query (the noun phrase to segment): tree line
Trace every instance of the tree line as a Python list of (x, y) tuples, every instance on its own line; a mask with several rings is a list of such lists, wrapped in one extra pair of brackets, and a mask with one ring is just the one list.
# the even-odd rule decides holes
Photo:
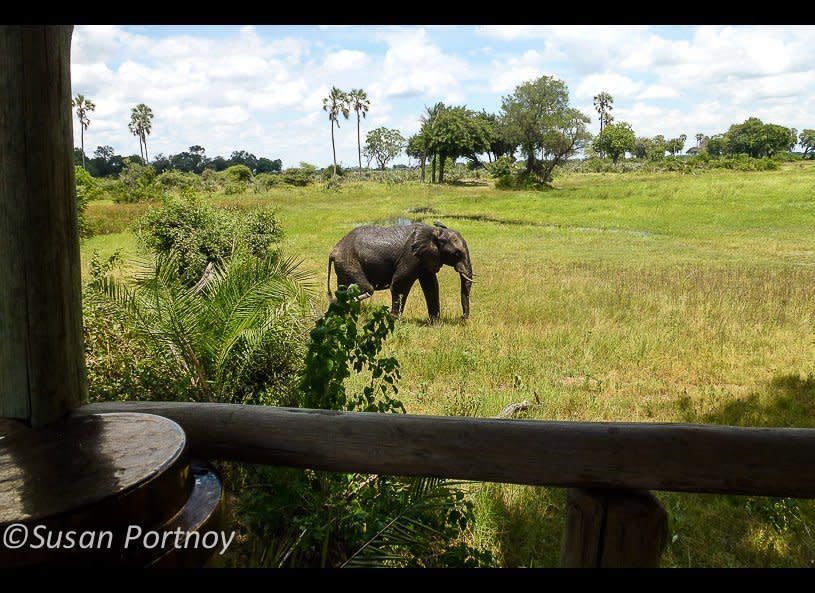
[(78, 94), (72, 101), (72, 105), (75, 109), (81, 132), (81, 147), (75, 150), (75, 164), (80, 165), (95, 177), (117, 176), (123, 169), (127, 160), (141, 164), (151, 164), (157, 173), (172, 169), (184, 172), (201, 173), (205, 168), (220, 171), (234, 165), (246, 165), (254, 174), (280, 172), (282, 168), (282, 160), (260, 157), (243, 150), (234, 151), (228, 159), (219, 155), (211, 159), (206, 156), (204, 147), (197, 145), (190, 146), (187, 151), (166, 156), (160, 153), (155, 156), (152, 163), (149, 160), (146, 140), (152, 130), (153, 113), (151, 108), (144, 104), (137, 105), (131, 109), (131, 118), (128, 127), (132, 134), (138, 138), (140, 151), (139, 155), (124, 156), (116, 154), (112, 146), (97, 146), (92, 158), (88, 158), (85, 152), (84, 135), (91, 122), (89, 113), (95, 110), (96, 104), (82, 94)]
[[(640, 159), (659, 160), (667, 155), (681, 155), (689, 136), (683, 133), (673, 139), (664, 136), (638, 137), (628, 122), (615, 122), (612, 114), (614, 99), (608, 92), (599, 92), (592, 101), (599, 117), (600, 133), (594, 137), (588, 130), (589, 116), (569, 105), (569, 93), (565, 83), (551, 76), (543, 76), (517, 86), (512, 94), (503, 97), (500, 113), (495, 114), (469, 109), (466, 105), (450, 106), (440, 102), (425, 108), (419, 132), (406, 140), (398, 130), (381, 127), (368, 133), (364, 150), (359, 146), (359, 110), (357, 114), (359, 152), (366, 155), (369, 165), (374, 158), (381, 170), (404, 150), (408, 156), (419, 161), (422, 182), (426, 181), (426, 165), (430, 165), (430, 183), (444, 183), (445, 163), (465, 157), (475, 167), (483, 166), (479, 156), (484, 154), (491, 163), (503, 157), (512, 162), (518, 152), (525, 160), (525, 174), (545, 183), (550, 181), (554, 167), (583, 150), (585, 157), (611, 158), (615, 163), (627, 154)], [(741, 124), (733, 124), (726, 132), (709, 137), (701, 132), (695, 135), (696, 145), (689, 148), (687, 154), (705, 153), (713, 157), (745, 154), (755, 158), (767, 157), (802, 146), (804, 158), (815, 154), (815, 130), (805, 129), (800, 134), (794, 129), (750, 118)], [(339, 116), (347, 118), (352, 109), (358, 110), (351, 98), (356, 91), (347, 94), (334, 86), (322, 106), (329, 114), (335, 175), (337, 166), (333, 126), (339, 127)]]

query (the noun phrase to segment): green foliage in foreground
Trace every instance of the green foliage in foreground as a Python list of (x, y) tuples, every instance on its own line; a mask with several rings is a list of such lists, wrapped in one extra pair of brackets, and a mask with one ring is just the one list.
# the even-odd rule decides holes
[[(299, 270), (296, 262), (272, 254), (261, 258), (247, 257), (232, 258), (214, 268), (203, 286), (190, 289), (178, 277), (178, 262), (173, 255), (159, 254), (139, 264), (140, 268), (128, 283), (106, 274), (96, 274), (89, 287), (88, 301), (100, 303), (115, 321), (126, 327), (128, 340), (123, 340), (122, 348), (133, 341), (138, 352), (146, 355), (145, 365), (154, 360), (157, 367), (150, 372), (159, 375), (168, 371), (167, 382), (184, 388), (183, 395), (161, 389), (148, 398), (237, 403), (287, 403), (302, 354), (301, 339), (307, 306), (308, 275)], [(111, 391), (103, 384), (101, 393)]]
[[(253, 563), (265, 566), (478, 566), (490, 562), (490, 556), (464, 543), (460, 537), (473, 521), (472, 507), (456, 484), (437, 479), (403, 479), (391, 477), (254, 467), (244, 469), (240, 514), (254, 538)], [(396, 399), (399, 364), (394, 356), (379, 356), (385, 340), (394, 330), (394, 320), (385, 306), (372, 311), (368, 320), (362, 323), (358, 286), (348, 287), (340, 287), (332, 304), (311, 332), (300, 385), (303, 406), (324, 409), (389, 413), (405, 412), (401, 402)], [(365, 385), (360, 392), (348, 395), (345, 383), (352, 373), (364, 377)]]

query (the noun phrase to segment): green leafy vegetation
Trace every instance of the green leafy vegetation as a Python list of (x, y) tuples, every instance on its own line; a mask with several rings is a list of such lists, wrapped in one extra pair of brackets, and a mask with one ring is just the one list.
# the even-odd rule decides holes
[(243, 248), (256, 257), (275, 255), (276, 246), (283, 237), (283, 232), (272, 210), (258, 209), (246, 214), (238, 210), (216, 209), (193, 194), (182, 198), (168, 198), (162, 207), (150, 209), (136, 224), (136, 233), (143, 244), (154, 253), (173, 256), (181, 283), (187, 286), (194, 286), (201, 278), (209, 264), (222, 264)]
[[(241, 490), (248, 492), (241, 500), (241, 514), (246, 527), (254, 537), (252, 556), (257, 564), (267, 566), (478, 566), (491, 563), (490, 555), (467, 544), (460, 538), (473, 522), (473, 506), (456, 484), (437, 479), (414, 479), (254, 467), (243, 470)], [(335, 299), (311, 331), (300, 384), (302, 398), (298, 404), (309, 408), (387, 413), (405, 412), (402, 403), (396, 399), (400, 365), (394, 356), (380, 356), (386, 338), (394, 331), (394, 321), (386, 307), (377, 307), (363, 320), (358, 286), (339, 287)], [(362, 389), (354, 393), (347, 392), (346, 384), (353, 374), (364, 382)]]

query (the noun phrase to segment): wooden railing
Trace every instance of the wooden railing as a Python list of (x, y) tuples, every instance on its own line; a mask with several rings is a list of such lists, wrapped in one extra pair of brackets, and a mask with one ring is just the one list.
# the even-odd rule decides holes
[(815, 429), (758, 428), (681, 424), (558, 422), (358, 413), (221, 404), (137, 402), (87, 404), (73, 413), (141, 412), (160, 415), (176, 421), (186, 431), (193, 453), (205, 458), (336, 471), (450, 478), (568, 488), (566, 524), (560, 562), (565, 566), (657, 566), (667, 539), (667, 514), (648, 490), (815, 498)]

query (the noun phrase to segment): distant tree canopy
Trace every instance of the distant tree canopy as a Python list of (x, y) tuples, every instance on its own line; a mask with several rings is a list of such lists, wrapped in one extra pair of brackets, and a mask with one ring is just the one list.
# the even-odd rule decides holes
[(797, 132), (793, 129), (774, 124), (764, 124), (759, 118), (751, 117), (741, 124), (733, 124), (723, 136), (723, 154), (746, 154), (757, 159), (764, 156), (772, 156), (774, 153), (791, 150), (798, 141)]
[(430, 123), (422, 130), (429, 153), (437, 156), (439, 164), (439, 183), (443, 183), (445, 162), (448, 158), (454, 161), (460, 157), (478, 158), (474, 155), (484, 153), (489, 147), (490, 133), (483, 120), (473, 111), (468, 109), (464, 106), (448, 107), (440, 103), (435, 106), (435, 112)]
[(672, 139), (668, 140), (665, 145), (666, 150), (671, 153), (672, 156), (674, 156), (682, 151), (684, 147), (687, 137), (685, 134), (681, 134), (679, 137)]
[(489, 141), (489, 145), (487, 149), (487, 154), (490, 161), (496, 160), (503, 156), (510, 156), (514, 154), (518, 148), (518, 144), (513, 142), (507, 137), (505, 124), (501, 116), (489, 113), (483, 110), (475, 116), (480, 120), (487, 132)]
[(375, 159), (380, 170), (385, 170), (387, 163), (392, 160), (402, 152), (405, 146), (406, 140), (398, 130), (384, 127), (380, 127), (368, 132), (366, 136), (366, 142), (363, 149), (364, 154), (370, 159)]
[[(233, 165), (243, 165), (250, 169), (253, 174), (264, 173), (278, 173), (282, 171), (282, 159), (272, 159), (264, 157), (257, 157), (253, 154), (243, 150), (234, 151), (228, 160), (220, 155), (211, 159), (207, 158), (205, 148), (199, 145), (192, 145), (185, 151), (167, 156), (160, 153), (155, 155), (151, 165), (155, 170), (157, 174), (170, 170), (200, 174), (206, 169), (212, 169), (216, 171), (223, 171)], [(139, 154), (128, 157), (117, 155), (111, 146), (98, 146), (91, 159), (86, 159), (86, 168), (93, 177), (114, 177), (119, 175), (123, 170), (125, 158), (140, 164), (144, 164), (144, 160)], [(75, 148), (75, 163), (81, 165), (83, 153), (80, 148)]]
[(800, 144), (804, 149), (803, 155), (805, 159), (810, 152), (815, 153), (815, 130), (811, 129), (804, 129), (800, 134), (798, 139)]
[(592, 137), (587, 128), (590, 118), (576, 109), (569, 107), (569, 93), (564, 82), (549, 76), (543, 76), (536, 80), (519, 85), (512, 94), (503, 98), (502, 107), (506, 138), (513, 143), (517, 143), (526, 158), (526, 172), (537, 176), (543, 182), (550, 182), (554, 167), (583, 148)]
[(602, 154), (609, 154), (616, 164), (620, 157), (626, 152), (634, 152), (636, 143), (635, 133), (627, 122), (619, 122), (617, 123), (607, 123), (602, 131), (595, 139), (593, 145), (594, 150)]

